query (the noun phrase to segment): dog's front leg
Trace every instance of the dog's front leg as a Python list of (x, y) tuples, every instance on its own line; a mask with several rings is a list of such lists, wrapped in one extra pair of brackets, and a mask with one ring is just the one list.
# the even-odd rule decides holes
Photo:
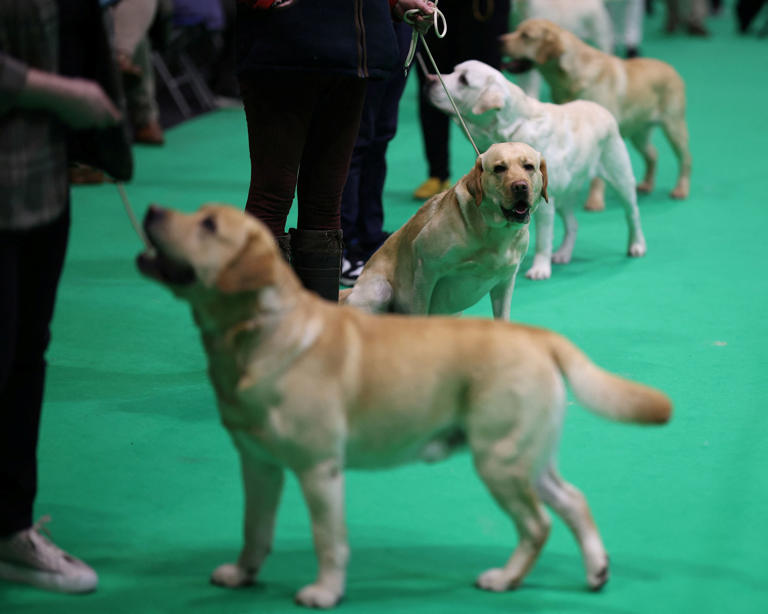
[(555, 199), (551, 196), (549, 203), (543, 202), (540, 203), (534, 215), (536, 236), (534, 260), (532, 266), (526, 273), (527, 278), (535, 280), (539, 280), (548, 279), (551, 275), (551, 266)]
[(252, 584), (264, 560), (270, 551), (273, 538), (276, 513), (284, 480), (284, 472), (282, 468), (264, 462), (248, 454), (246, 450), (240, 449), (242, 476), (245, 494), (244, 535), (244, 544), (237, 562), (220, 565), (211, 576), (212, 583), (231, 588), (246, 586)]
[(511, 300), (513, 292), (515, 277), (517, 270), (516, 269), (511, 279), (505, 281), (492, 288), (490, 292), (490, 296), (492, 304), (493, 315), (495, 319), (500, 319), (505, 321), (509, 321), (511, 314)]
[(322, 608), (330, 608), (337, 604), (343, 595), (345, 589), (346, 569), (349, 552), (344, 514), (344, 481), (341, 463), (338, 459), (329, 459), (297, 474), (310, 513), (314, 542), (319, 569), (316, 581), (300, 590), (295, 597), (297, 604), (309, 607)]
[(425, 258), (417, 253), (416, 257), (417, 259), (414, 272), (412, 292), (412, 297), (410, 313), (417, 315), (427, 315), (431, 313), (432, 301), (432, 296), (435, 285), (435, 279), (425, 263)]

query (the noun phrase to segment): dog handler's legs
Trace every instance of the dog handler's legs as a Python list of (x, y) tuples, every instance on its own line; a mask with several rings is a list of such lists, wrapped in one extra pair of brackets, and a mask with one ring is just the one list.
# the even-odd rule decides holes
[(489, 569), (478, 577), (476, 583), (479, 588), (499, 592), (517, 587), (533, 566), (549, 534), (551, 521), (544, 508), (540, 503), (533, 486), (526, 478), (508, 469), (517, 465), (508, 460), (492, 456), (485, 459), (475, 458), (475, 463), (479, 474), (502, 509), (509, 514), (515, 523), (519, 537), (518, 544), (504, 567)]
[(244, 534), (244, 544), (237, 563), (224, 564), (215, 569), (211, 577), (212, 584), (233, 588), (252, 584), (262, 564), (271, 549), (274, 532), (276, 513), (284, 481), (284, 472), (282, 468), (264, 463), (248, 453), (247, 444), (238, 444), (245, 495)]
[(337, 604), (344, 594), (346, 578), (346, 568), (349, 552), (344, 514), (344, 480), (341, 462), (337, 459), (329, 459), (297, 474), (310, 514), (315, 548), (319, 567), (316, 581), (300, 590), (295, 597), (296, 602), (307, 607), (330, 608)]
[(587, 583), (594, 590), (598, 590), (607, 582), (609, 575), (608, 556), (584, 495), (574, 486), (561, 478), (553, 464), (538, 478), (536, 485), (537, 491), (542, 500), (556, 512), (564, 521), (573, 533), (580, 546), (587, 573)]
[(541, 202), (538, 207), (534, 215), (536, 236), (535, 253), (533, 263), (529, 270), (525, 273), (527, 278), (535, 280), (539, 280), (548, 279), (551, 275), (551, 266), (553, 231), (555, 204), (555, 198), (550, 195), (549, 202)]
[(557, 211), (563, 222), (565, 233), (561, 244), (557, 251), (552, 254), (552, 263), (566, 264), (570, 261), (577, 234), (578, 224), (574, 212), (574, 203), (570, 194), (567, 198), (558, 200), (560, 205)]
[(590, 185), (590, 189), (587, 200), (584, 206), (584, 210), (595, 212), (605, 210), (605, 184), (603, 180), (598, 177), (594, 177)]

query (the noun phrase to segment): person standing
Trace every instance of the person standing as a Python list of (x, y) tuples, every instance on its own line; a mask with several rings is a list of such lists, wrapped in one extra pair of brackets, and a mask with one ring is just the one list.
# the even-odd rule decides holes
[(33, 524), (33, 506), (37, 490), (37, 448), (46, 365), (45, 354), (50, 338), (50, 323), (68, 239), (69, 219), (69, 198), (67, 144), (68, 129), (98, 128), (116, 125), (122, 116), (98, 84), (90, 80), (59, 76), (59, 10), (55, 0), (0, 0), (0, 221), (0, 503), (0, 579), (63, 592), (87, 592), (95, 589), (99, 578), (88, 565), (65, 552), (39, 533), (44, 519)]

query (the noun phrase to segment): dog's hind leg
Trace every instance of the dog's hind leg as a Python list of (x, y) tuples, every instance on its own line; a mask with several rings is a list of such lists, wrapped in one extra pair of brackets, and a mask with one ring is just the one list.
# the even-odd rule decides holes
[(645, 164), (645, 172), (643, 180), (637, 184), (636, 190), (640, 193), (650, 193), (654, 186), (658, 153), (655, 147), (651, 142), (651, 134), (654, 126), (650, 125), (632, 136), (630, 139), (634, 146), (642, 156)]
[(624, 142), (617, 131), (607, 140), (601, 155), (599, 174), (617, 193), (624, 209), (629, 231), (629, 244), (627, 252), (630, 257), (639, 257), (646, 254), (646, 242), (642, 231), (637, 203), (636, 187), (630, 159)]
[(535, 489), (529, 480), (520, 473), (520, 467), (506, 459), (490, 457), (483, 461), (475, 460), (478, 472), (499, 505), (513, 520), (516, 526), (519, 538), (518, 544), (504, 567), (488, 569), (477, 578), (476, 583), (479, 588), (497, 592), (516, 588), (522, 581), (533, 566), (548, 537), (551, 522), (546, 511), (540, 502)]
[(564, 235), (560, 247), (552, 254), (552, 263), (565, 264), (570, 262), (577, 234), (578, 224), (574, 212), (574, 202), (573, 195), (567, 195), (564, 197), (560, 197), (558, 201), (558, 207), (557, 211), (564, 225)]
[(560, 516), (571, 530), (580, 546), (587, 574), (587, 582), (591, 589), (599, 590), (608, 581), (608, 556), (584, 495), (573, 485), (563, 480), (552, 463), (539, 477), (536, 482), (536, 489), (542, 500), (556, 513)]
[(212, 574), (211, 582), (218, 585), (233, 588), (252, 584), (264, 560), (270, 551), (274, 532), (276, 513), (284, 481), (284, 472), (282, 468), (265, 463), (248, 453), (246, 444), (242, 448), (239, 443), (242, 474), (245, 493), (244, 542), (242, 550), (237, 562), (220, 565)]
[(300, 590), (295, 597), (296, 602), (307, 607), (320, 608), (330, 608), (337, 604), (343, 595), (345, 590), (346, 568), (349, 555), (346, 526), (344, 519), (344, 479), (341, 462), (333, 458), (311, 467), (297, 474), (310, 513), (314, 543), (319, 567), (316, 581)]
[(662, 120), (662, 127), (666, 136), (678, 159), (679, 165), (679, 173), (677, 183), (675, 187), (670, 194), (671, 197), (677, 199), (684, 199), (688, 197), (690, 189), (690, 178), (692, 163), (689, 148), (689, 135), (683, 112), (670, 117), (664, 117)]

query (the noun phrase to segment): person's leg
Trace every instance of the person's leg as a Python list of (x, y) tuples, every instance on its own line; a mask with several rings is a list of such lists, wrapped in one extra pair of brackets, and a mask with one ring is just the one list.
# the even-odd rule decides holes
[(157, 9), (158, 0), (121, 0), (113, 9), (115, 39), (115, 47), (119, 57), (131, 59), (140, 42), (146, 35), (155, 17)]
[(0, 424), (0, 501), (0, 538), (32, 526), (33, 506), (37, 487), (37, 468), (36, 453), (46, 365), (45, 354), (50, 338), (49, 326), (53, 313), (55, 298), (68, 238), (69, 217), (68, 212), (52, 224), (29, 232), (0, 232)]
[(137, 142), (145, 144), (160, 145), (164, 144), (164, 135), (159, 120), (159, 109), (156, 97), (155, 77), (152, 61), (152, 51), (149, 39), (145, 36), (137, 46), (133, 58), (134, 62), (141, 69), (141, 74), (137, 79), (125, 80), (126, 86), (126, 94), (130, 118), (134, 131), (134, 137)]
[(240, 85), (247, 123), (251, 168), (250, 186), (245, 209), (266, 224), (277, 238), (286, 234), (285, 223), (295, 193), (299, 168), (316, 96), (312, 83), (301, 73), (294, 72), (262, 71), (240, 79)]

